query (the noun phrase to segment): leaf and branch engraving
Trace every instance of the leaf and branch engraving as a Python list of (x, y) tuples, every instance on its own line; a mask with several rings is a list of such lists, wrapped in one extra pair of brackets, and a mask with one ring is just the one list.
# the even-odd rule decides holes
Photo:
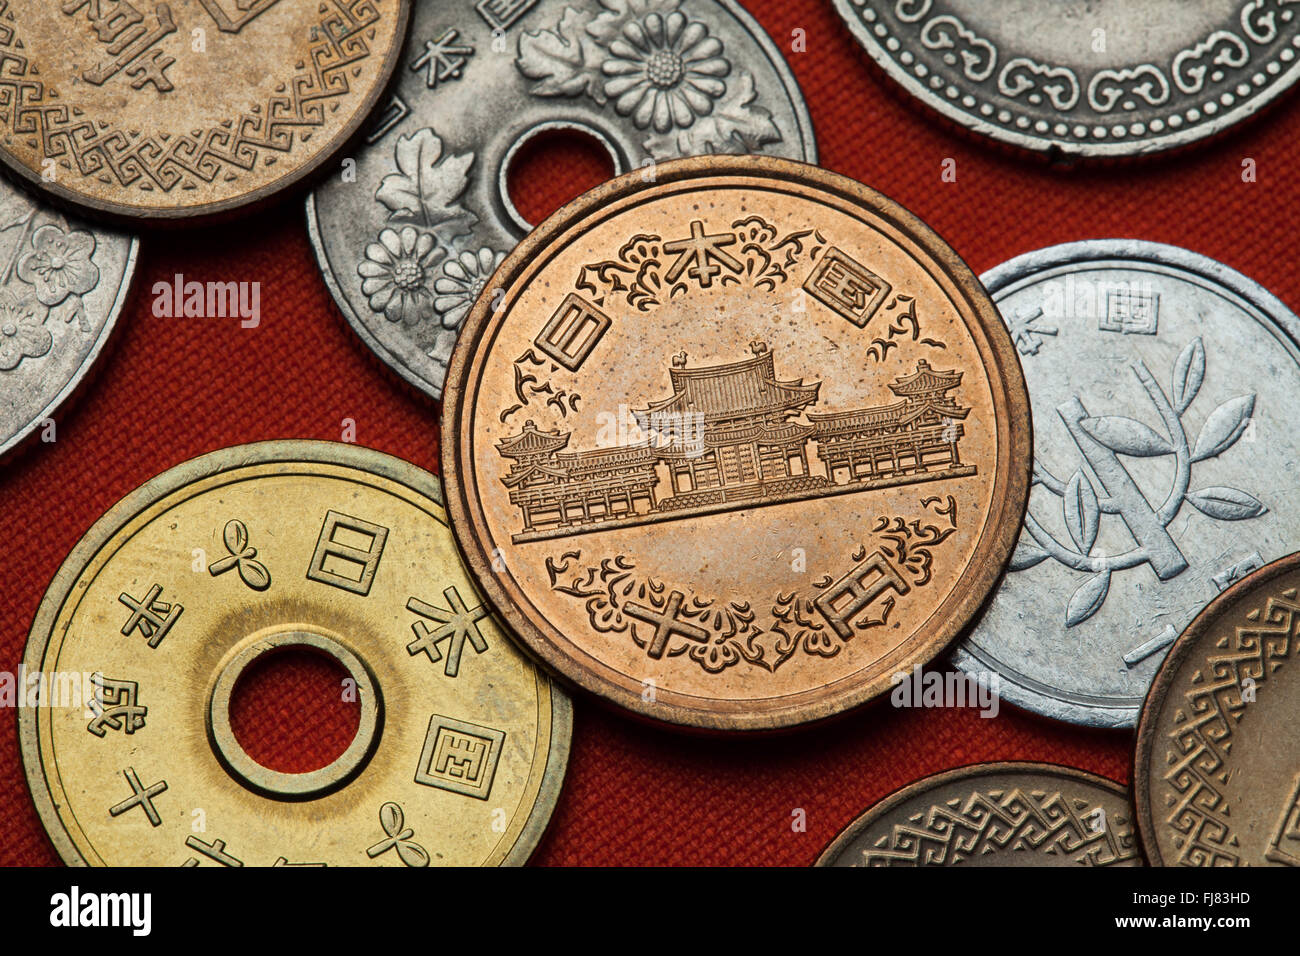
[[(1191, 443), (1183, 419), (1203, 385), (1207, 358), (1199, 336), (1185, 347), (1174, 364), (1169, 397), (1141, 361), (1132, 369), (1161, 421), (1163, 433), (1138, 420), (1123, 416), (1083, 417), (1077, 423), (1087, 437), (1113, 454), (1137, 458), (1173, 457), (1174, 470), (1170, 488), (1163, 502), (1151, 512), (1156, 526), (1166, 528), (1186, 503), (1215, 520), (1244, 520), (1264, 514), (1267, 508), (1248, 492), (1222, 485), (1190, 490), (1193, 465), (1229, 450), (1250, 428), (1256, 400), (1254, 393), (1234, 397), (1214, 408)], [(1098, 492), (1098, 479), (1086, 453), (1085, 462), (1065, 481), (1054, 475), (1035, 457), (1032, 481), (1060, 499), (1068, 542), (1059, 541), (1032, 513), (1027, 514), (1022, 534), (1009, 566), (1012, 571), (1029, 569), (1050, 557), (1064, 566), (1089, 575), (1068, 600), (1065, 620), (1068, 628), (1089, 619), (1104, 604), (1113, 574), (1152, 561), (1151, 548), (1141, 544), (1120, 554), (1094, 553), (1102, 516), (1118, 516), (1128, 521), (1124, 499)]]

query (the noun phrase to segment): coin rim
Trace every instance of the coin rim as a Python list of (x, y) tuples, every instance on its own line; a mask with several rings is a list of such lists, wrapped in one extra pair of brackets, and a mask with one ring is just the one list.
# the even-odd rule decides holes
[[(855, 11), (852, 0), (832, 0), (837, 15), (864, 50), (891, 81), (931, 111), (965, 129), (1003, 144), (1038, 153), (1079, 159), (1132, 158), (1148, 156), (1212, 140), (1238, 124), (1252, 120), (1278, 99), (1292, 90), (1300, 78), (1300, 58), (1261, 96), (1248, 98), (1230, 109), (1217, 113), (1213, 120), (1196, 124), (1192, 129), (1149, 137), (1084, 144), (1042, 135), (1019, 133), (960, 109), (936, 94), (899, 66), (879, 43)], [(959, 80), (947, 75), (948, 85), (957, 85)]]
[[(831, 867), (853, 841), (866, 829), (896, 807), (919, 794), (961, 779), (973, 779), (1000, 773), (1035, 773), (1054, 776), (1095, 786), (1123, 799), (1131, 811), (1133, 806), (1129, 790), (1117, 782), (1089, 771), (1050, 762), (1022, 761), (999, 761), (969, 764), (932, 774), (898, 788), (882, 798), (841, 829), (813, 863), (813, 867)], [(1141, 846), (1135, 846), (1141, 859)]]
[(0, 164), (22, 184), (66, 209), (74, 209), (91, 218), (123, 225), (138, 226), (206, 222), (237, 212), (251, 212), (276, 196), (287, 193), (313, 177), (345, 149), (370, 119), (375, 107), (387, 92), (406, 44), (413, 0), (396, 0), (398, 7), (396, 14), (394, 53), (383, 63), (373, 85), (347, 122), (330, 141), (311, 158), (286, 176), (275, 179), (254, 190), (225, 199), (197, 206), (182, 207), (174, 205), (143, 208), (126, 203), (92, 197), (56, 182), (49, 182), (0, 145)]
[[(310, 192), (304, 202), (309, 240), (317, 266), (336, 306), (352, 329), (377, 358), (409, 384), (431, 399), (441, 400), (445, 390), (446, 376), (442, 386), (435, 386), (410, 368), (367, 327), (344, 292), (331, 266), (329, 255), (322, 236), (316, 210), (317, 187)], [(791, 104), (797, 123), (804, 161), (814, 165), (818, 160), (818, 151), (812, 122), (805, 97), (788, 63), (771, 37), (752, 15), (734, 0), (708, 0), (727, 10), (755, 40), (772, 65)], [(468, 321), (468, 316), (457, 332), (457, 343)]]
[[(519, 610), (491, 568), (491, 558), (482, 547), (459, 460), (469, 431), (461, 425), (466, 390), (496, 290), (510, 287), (554, 237), (570, 231), (611, 202), (643, 190), (648, 193), (679, 182), (731, 176), (790, 184), (808, 192), (819, 191), (856, 204), (895, 227), (933, 260), (968, 307), (982, 334), (970, 332), (992, 392), (992, 413), (999, 422), (992, 502), (972, 555), (944, 603), (951, 606), (946, 618), (936, 621), (937, 607), (908, 640), (922, 644), (905, 662), (908, 667), (933, 661), (963, 632), (999, 579), (1017, 540), (1027, 504), (1032, 461), (1032, 441), (1027, 392), (1014, 344), (995, 306), (972, 271), (951, 246), (919, 218), (884, 195), (845, 176), (806, 164), (772, 157), (724, 155), (685, 158), (657, 165), (655, 182), (647, 185), (636, 170), (595, 188), (560, 209), (522, 241), (502, 263), (468, 315), (449, 364), (442, 420), (441, 464), (453, 534), (480, 589), (527, 648), (557, 674), (601, 698), (660, 725), (719, 731), (759, 731), (807, 724), (835, 716), (883, 694), (891, 686), (889, 673), (882, 672), (870, 680), (858, 680), (831, 696), (816, 696), (826, 685), (775, 698), (727, 701), (727, 709), (710, 709), (658, 702), (648, 705), (637, 695), (580, 666), (565, 667), (573, 658)], [(813, 701), (773, 706), (766, 702), (811, 697)], [(852, 682), (851, 674), (834, 683)]]
[[(980, 279), (997, 306), (997, 295), (1002, 289), (1038, 273), (1064, 266), (1122, 260), (1163, 266), (1185, 272), (1218, 285), (1249, 303), (1273, 324), (1271, 329), (1261, 323), (1263, 330), (1291, 343), (1300, 367), (1300, 317), (1261, 284), (1228, 265), (1200, 253), (1182, 247), (1140, 239), (1090, 239), (1052, 245), (1018, 255), (981, 274)], [(967, 649), (987, 615), (995, 590), (972, 622), (961, 643), (953, 649), (950, 663), (968, 675), (992, 669), (1000, 677), (998, 697), (1032, 713), (1078, 726), (1120, 729), (1135, 727), (1142, 705), (1127, 707), (1111, 705), (1095, 707), (1050, 697), (1016, 682), (993, 664)]]
[(1253, 571), (1216, 596), (1196, 616), (1171, 647), (1155, 677), (1142, 705), (1133, 756), (1132, 788), (1140, 841), (1145, 855), (1151, 866), (1165, 866), (1152, 813), (1150, 763), (1156, 740), (1156, 732), (1169, 692), (1186, 662), (1193, 654), (1204, 637), (1217, 627), (1227, 605), (1240, 601), (1244, 594), (1262, 586), (1274, 579), (1300, 570), (1300, 552), (1279, 558)]
[[(122, 275), (115, 297), (107, 310), (103, 326), (85, 356), (59, 391), (32, 417), (10, 437), (0, 442), (0, 462), (4, 461), (7, 455), (18, 448), (48, 418), (84, 384), (89, 373), (108, 343), (128, 297), (134, 288), (140, 245), (138, 236), (123, 234), (120, 230), (99, 228), (99, 232), (112, 232), (129, 241)], [(95, 235), (97, 247), (101, 238), (96, 233), (97, 224), (82, 222), (81, 227)]]
[[(192, 458), (161, 472), (121, 498), (103, 514), (79, 540), (59, 568), (44, 595), (35, 616), (23, 654), (24, 672), (39, 672), (57, 616), (88, 563), (122, 526), (154, 503), (196, 481), (239, 468), (270, 463), (299, 462), (349, 467), (405, 486), (446, 508), (437, 478), (413, 464), (383, 452), (351, 444), (302, 439), (284, 439), (230, 446)], [(523, 865), (543, 837), (559, 797), (567, 767), (572, 733), (572, 705), (564, 689), (551, 680), (551, 740), (538, 792), (519, 835), (501, 862), (503, 866)], [(44, 775), (39, 746), (37, 722), (32, 707), (16, 706), (21, 757), (29, 790), (49, 839), (66, 865), (90, 865), (77, 850), (57, 810)], [(200, 691), (206, 702), (207, 685)]]

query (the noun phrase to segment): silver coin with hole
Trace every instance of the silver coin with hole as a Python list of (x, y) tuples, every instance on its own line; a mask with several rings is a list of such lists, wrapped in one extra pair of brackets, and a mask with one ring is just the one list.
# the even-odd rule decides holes
[(779, 49), (733, 0), (477, 0), (417, 4), (396, 87), (361, 149), (307, 199), (311, 242), (334, 298), (356, 332), (390, 366), (429, 396), (439, 397), (458, 328), (497, 265), (530, 228), (510, 201), (506, 182), (511, 160), (529, 140), (547, 131), (564, 130), (591, 137), (607, 151), (617, 174), (643, 166), (649, 179), (654, 161), (705, 153), (760, 153), (816, 162), (810, 117)]
[(942, 115), (974, 131), (1021, 148), (1067, 156), (1134, 156), (1182, 146), (1217, 134), (1252, 115), (1293, 85), (1300, 74), (1300, 10), (1289, 0), (1013, 0), (834, 0), (835, 8), (876, 63), (905, 90)]
[(1176, 247), (1131, 240), (1097, 240), (1055, 246), (1018, 257), (981, 276), (1011, 332), (1025, 372), (1034, 430), (1034, 468), (1028, 512), (1008, 573), (971, 633), (955, 654), (955, 664), (968, 673), (995, 676), (1001, 698), (1047, 716), (1085, 725), (1132, 727), (1149, 684), (1172, 641), (1212, 598), (1251, 570), (1300, 548), (1300, 496), (1295, 494), (1294, 470), (1300, 457), (1300, 434), (1295, 427), (1295, 396), (1300, 395), (1300, 318), (1259, 285), (1221, 263)]
[(39, 430), (46, 441), (57, 438), (56, 409), (77, 388), (105, 346), (125, 300), (136, 263), (138, 241), (131, 236), (65, 216), (59, 209), (41, 204), (6, 181), (0, 180), (0, 331), (0, 456)]

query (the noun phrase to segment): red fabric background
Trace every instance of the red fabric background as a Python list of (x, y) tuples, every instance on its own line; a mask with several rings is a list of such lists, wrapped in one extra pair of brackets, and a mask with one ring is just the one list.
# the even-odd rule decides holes
[[(373, 358), (342, 320), (322, 282), (308, 246), (301, 203), (294, 199), (233, 226), (144, 239), (136, 288), (94, 381), (58, 415), (58, 442), (30, 445), (0, 470), (0, 669), (17, 670), (33, 613), (64, 556), (89, 526), (119, 498), (165, 468), (225, 445), (273, 438), (339, 439), (342, 418), (356, 419), (356, 441), (437, 471), (437, 408), (414, 395)], [(747, 0), (746, 4), (785, 52), (811, 109), (823, 165), (877, 187), (928, 221), (979, 272), (1020, 253), (1057, 242), (1096, 237), (1136, 237), (1184, 245), (1244, 271), (1294, 307), (1300, 304), (1300, 265), (1289, 247), (1300, 188), (1293, 151), (1300, 129), (1300, 104), (1292, 98), (1213, 145), (1138, 164), (1062, 171), (974, 140), (928, 114), (878, 75), (825, 0)], [(542, 864), (808, 864), (843, 825), (887, 792), (924, 775), (973, 761), (1024, 759), (1059, 761), (1124, 781), (1129, 777), (1131, 734), (1074, 729), (1005, 707), (998, 719), (980, 719), (974, 711), (898, 711), (878, 703), (829, 726), (767, 739), (733, 740), (692, 737), (639, 725), (584, 696), (577, 699), (571, 764), (551, 828), (533, 860)], [(236, 320), (153, 318), (149, 289), (178, 271), (191, 278), (260, 281), (263, 323), (255, 330), (240, 329)], [(7, 864), (57, 863), (26, 791), (12, 715), (0, 721), (0, 861)], [(587, 150), (559, 150), (549, 159), (532, 157), (528, 189), (515, 192), (534, 219), (600, 178), (600, 165)], [(278, 695), (264, 688), (255, 697), (265, 714), (259, 754), (292, 765), (293, 751), (278, 725), (324, 686), (319, 672), (303, 672)], [(956, 159), (957, 182), (942, 183), (939, 168), (944, 157)], [(807, 51), (788, 53), (793, 29), (806, 30)], [(1241, 182), (1242, 159), (1258, 163), (1258, 183)], [(794, 808), (806, 810), (807, 831), (791, 832)], [(336, 737), (349, 717), (340, 712), (324, 733)]]

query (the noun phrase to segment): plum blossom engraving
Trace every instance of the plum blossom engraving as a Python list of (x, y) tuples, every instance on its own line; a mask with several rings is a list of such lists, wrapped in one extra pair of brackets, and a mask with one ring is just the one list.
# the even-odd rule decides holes
[(708, 115), (727, 88), (723, 79), (731, 70), (729, 62), (721, 56), (723, 48), (719, 40), (709, 35), (708, 28), (699, 21), (689, 21), (681, 11), (673, 11), (665, 17), (657, 13), (626, 23), (620, 36), (609, 45), (610, 56), (600, 66), (605, 78), (604, 91), (621, 115), (630, 116), (639, 128), (645, 129), (652, 125), (657, 132), (664, 133), (675, 127), (687, 128), (699, 117)]
[(57, 225), (47, 223), (36, 230), (31, 237), (32, 250), (18, 259), (17, 274), (21, 280), (34, 286), (40, 303), (50, 307), (57, 306), (71, 295), (85, 295), (97, 285), (100, 277), (99, 269), (91, 259), (95, 248), (95, 238), (91, 233), (82, 231), (65, 231)]
[(12, 370), (25, 358), (39, 358), (51, 350), (53, 340), (51, 334), (43, 326), (48, 313), (47, 308), (29, 293), (20, 297), (8, 288), (0, 290), (0, 370)]
[(363, 279), (362, 291), (368, 298), (370, 308), (392, 322), (412, 326), (433, 315), (434, 299), (427, 283), (427, 262), (436, 244), (431, 236), (410, 226), (403, 226), (400, 231), (385, 227), (379, 234), (378, 240), (368, 245), (357, 271)]
[(457, 329), (487, 284), (489, 279), (504, 258), (504, 254), (483, 246), (476, 253), (462, 252), (459, 256), (450, 258), (444, 263), (442, 273), (434, 282), (434, 289), (437, 294), (434, 304), (443, 326), (448, 329)]

